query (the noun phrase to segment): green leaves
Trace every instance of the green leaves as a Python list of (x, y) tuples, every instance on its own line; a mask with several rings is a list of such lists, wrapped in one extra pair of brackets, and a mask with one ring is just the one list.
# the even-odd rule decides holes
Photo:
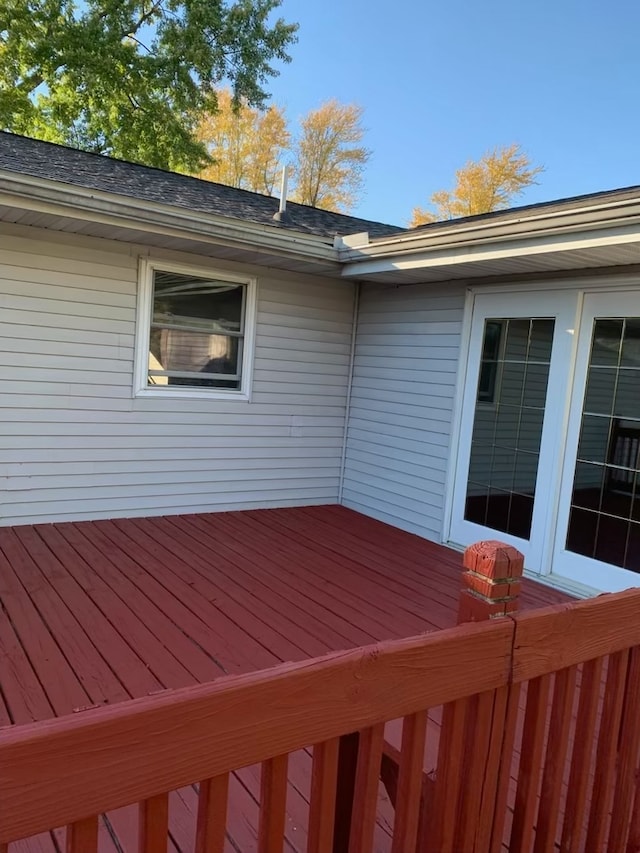
[(276, 72), (275, 61), (288, 61), (287, 48), (295, 39), (296, 26), (271, 18), (281, 0), (89, 0), (79, 9), (66, 0), (0, 0), (0, 124), (4, 129), (164, 168), (193, 172), (208, 162), (207, 152), (194, 133), (200, 113), (216, 109), (216, 89), (223, 80), (230, 84), (236, 96), (253, 105), (261, 105), (267, 96), (264, 85)]

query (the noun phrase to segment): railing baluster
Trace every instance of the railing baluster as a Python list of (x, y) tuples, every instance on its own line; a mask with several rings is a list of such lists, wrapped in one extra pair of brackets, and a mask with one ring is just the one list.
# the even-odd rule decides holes
[(223, 853), (225, 838), (228, 799), (229, 779), (229, 774), (222, 775), (200, 782), (199, 789), (196, 835), (195, 853)]
[(588, 797), (594, 753), (593, 747), (600, 703), (600, 687), (602, 682), (604, 661), (602, 657), (587, 662), (582, 666), (579, 701), (577, 711), (574, 742), (565, 808), (561, 845), (561, 853), (580, 853), (583, 849), (582, 838), (585, 827)]
[(358, 732), (350, 732), (339, 737), (337, 780), (336, 800), (334, 822), (334, 840), (332, 853), (348, 853), (352, 819), (360, 736)]
[(474, 851), (476, 835), (489, 824), (489, 836), (493, 809), (482, 814), (481, 805), (485, 785), (490, 781), (488, 763), (493, 720), (496, 700), (496, 692), (493, 691), (474, 696), (470, 701), (465, 730), (464, 793), (460, 800), (458, 818), (456, 822), (455, 850)]
[(498, 764), (495, 791), (493, 797), (490, 788), (485, 788), (487, 796), (483, 798), (483, 810), (491, 808), (493, 812), (490, 834), (490, 844), (483, 843), (484, 833), (479, 833), (477, 840), (477, 851), (487, 850), (491, 853), (502, 853), (514, 755), (514, 750), (522, 690), (522, 684), (515, 684), (504, 689), (504, 700), (506, 704), (504, 726), (502, 732), (498, 729), (495, 734), (495, 739), (492, 749), (498, 751), (493, 760)]
[(595, 774), (585, 849), (589, 851), (599, 851), (603, 849), (610, 809), (618, 747), (620, 723), (623, 708), (629, 653), (629, 649), (610, 655), (609, 659), (604, 701), (599, 730)]
[(552, 853), (555, 849), (564, 774), (571, 727), (576, 684), (577, 668), (571, 667), (556, 673), (553, 699), (540, 798), (534, 848), (534, 853)]
[[(97, 815), (74, 823), (68, 826), (66, 834), (66, 853), (97, 853), (98, 845), (98, 817)], [(8, 846), (0, 845), (0, 853), (6, 853)]]
[(147, 799), (139, 803), (139, 853), (166, 853), (168, 840), (168, 794), (164, 793)]
[(403, 723), (395, 813), (392, 853), (406, 853), (415, 849), (420, 818), (421, 800), (424, 770), (423, 769), (428, 711), (425, 710), (405, 717)]
[(486, 852), (490, 850), (496, 805), (499, 789), (502, 750), (512, 753), (512, 747), (505, 737), (509, 704), (509, 689), (505, 687), (480, 694), (470, 701), (465, 729), (465, 738), (463, 795), (460, 799), (454, 845), (455, 850)]
[(544, 675), (532, 680), (528, 683), (526, 708), (518, 774), (518, 779), (509, 853), (523, 853), (530, 850), (534, 837), (536, 811), (542, 766), (545, 730), (548, 711), (551, 679), (550, 675)]
[(288, 754), (284, 754), (263, 762), (261, 777), (261, 796), (258, 835), (258, 853), (282, 853), (284, 842), (284, 837), (286, 809)]
[(373, 843), (377, 813), (378, 791), (384, 734), (384, 723), (379, 723), (360, 732), (355, 788), (349, 847), (349, 853), (370, 853)]
[(636, 780), (636, 784), (634, 801), (630, 821), (629, 836), (627, 842), (626, 853), (637, 853), (640, 849), (640, 780)]
[(618, 746), (618, 768), (611, 820), (611, 824), (608, 848), (609, 853), (615, 853), (624, 849), (631, 829), (630, 820), (633, 804), (635, 786), (639, 783), (636, 775), (638, 764), (638, 754), (640, 743), (640, 647), (635, 647), (631, 651), (625, 690), (625, 702)]
[(427, 829), (426, 836), (430, 850), (440, 853), (453, 853), (459, 802), (459, 794), (462, 778), (465, 747), (465, 735), (470, 701), (469, 696), (444, 706), (437, 763), (435, 789), (433, 807), (427, 817)]
[(339, 747), (340, 741), (338, 737), (318, 744), (313, 747), (313, 757), (307, 853), (332, 853), (333, 848)]

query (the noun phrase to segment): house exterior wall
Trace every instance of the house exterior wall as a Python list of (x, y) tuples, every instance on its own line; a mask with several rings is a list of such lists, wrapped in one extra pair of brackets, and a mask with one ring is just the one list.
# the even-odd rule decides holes
[(258, 316), (251, 402), (189, 398), (133, 397), (133, 383), (139, 255), (148, 251), (119, 243), (7, 226), (0, 236), (0, 524), (10, 524), (334, 502), (338, 499), (353, 318), (353, 289), (350, 283), (263, 270), (171, 253), (164, 259), (254, 275), (258, 277)]
[(385, 285), (362, 284), (361, 290), (350, 406), (342, 499), (345, 505), (386, 522), (436, 541), (442, 540), (446, 477), (460, 349), (465, 293), (464, 286), (449, 283), (441, 285), (420, 285), (398, 288)]

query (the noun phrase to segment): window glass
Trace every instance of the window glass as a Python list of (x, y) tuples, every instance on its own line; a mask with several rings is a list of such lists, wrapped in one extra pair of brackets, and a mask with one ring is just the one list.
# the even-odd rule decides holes
[(502, 336), (503, 325), (502, 321), (487, 321), (485, 328), (478, 389), (478, 400), (484, 402), (493, 402), (494, 398), (497, 375), (497, 367)]
[(640, 318), (598, 318), (594, 322), (577, 460), (574, 476), (569, 525), (566, 546), (570, 551), (640, 573)]
[(158, 270), (153, 271), (152, 311), (149, 342), (148, 387), (175, 386), (237, 390), (241, 388), (241, 381), (246, 285), (232, 282)]
[(474, 419), (464, 519), (528, 540), (530, 534), (554, 328), (554, 320), (546, 318), (497, 318), (486, 320)]

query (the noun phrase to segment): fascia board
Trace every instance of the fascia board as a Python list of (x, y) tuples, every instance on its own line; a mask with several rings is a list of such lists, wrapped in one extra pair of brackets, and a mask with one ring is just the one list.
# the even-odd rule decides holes
[(287, 255), (337, 263), (338, 259), (332, 239), (298, 232), (280, 230), (271, 226), (131, 198), (0, 170), (0, 203), (33, 211), (144, 231), (180, 237), (193, 236), (214, 240), (225, 245), (274, 251)]
[(342, 246), (339, 259), (344, 262), (364, 261), (368, 258), (414, 253), (422, 250), (441, 247), (467, 246), (477, 243), (503, 241), (518, 235), (531, 237), (538, 235), (562, 233), (566, 234), (619, 224), (640, 222), (640, 199), (636, 198), (574, 210), (564, 210), (519, 216), (500, 221), (468, 222), (461, 224), (453, 223), (447, 227), (439, 227), (435, 230), (419, 231), (405, 233), (392, 237), (374, 238), (367, 246), (351, 247)]
[(407, 256), (397, 254), (382, 258), (362, 258), (355, 262), (343, 264), (342, 275), (351, 277), (376, 274), (396, 270), (410, 270), (443, 267), (453, 264), (486, 262), (504, 259), (620, 245), (640, 243), (640, 221), (636, 223), (590, 230), (569, 234), (535, 234), (528, 237), (509, 238), (459, 246), (438, 247), (415, 252)]

